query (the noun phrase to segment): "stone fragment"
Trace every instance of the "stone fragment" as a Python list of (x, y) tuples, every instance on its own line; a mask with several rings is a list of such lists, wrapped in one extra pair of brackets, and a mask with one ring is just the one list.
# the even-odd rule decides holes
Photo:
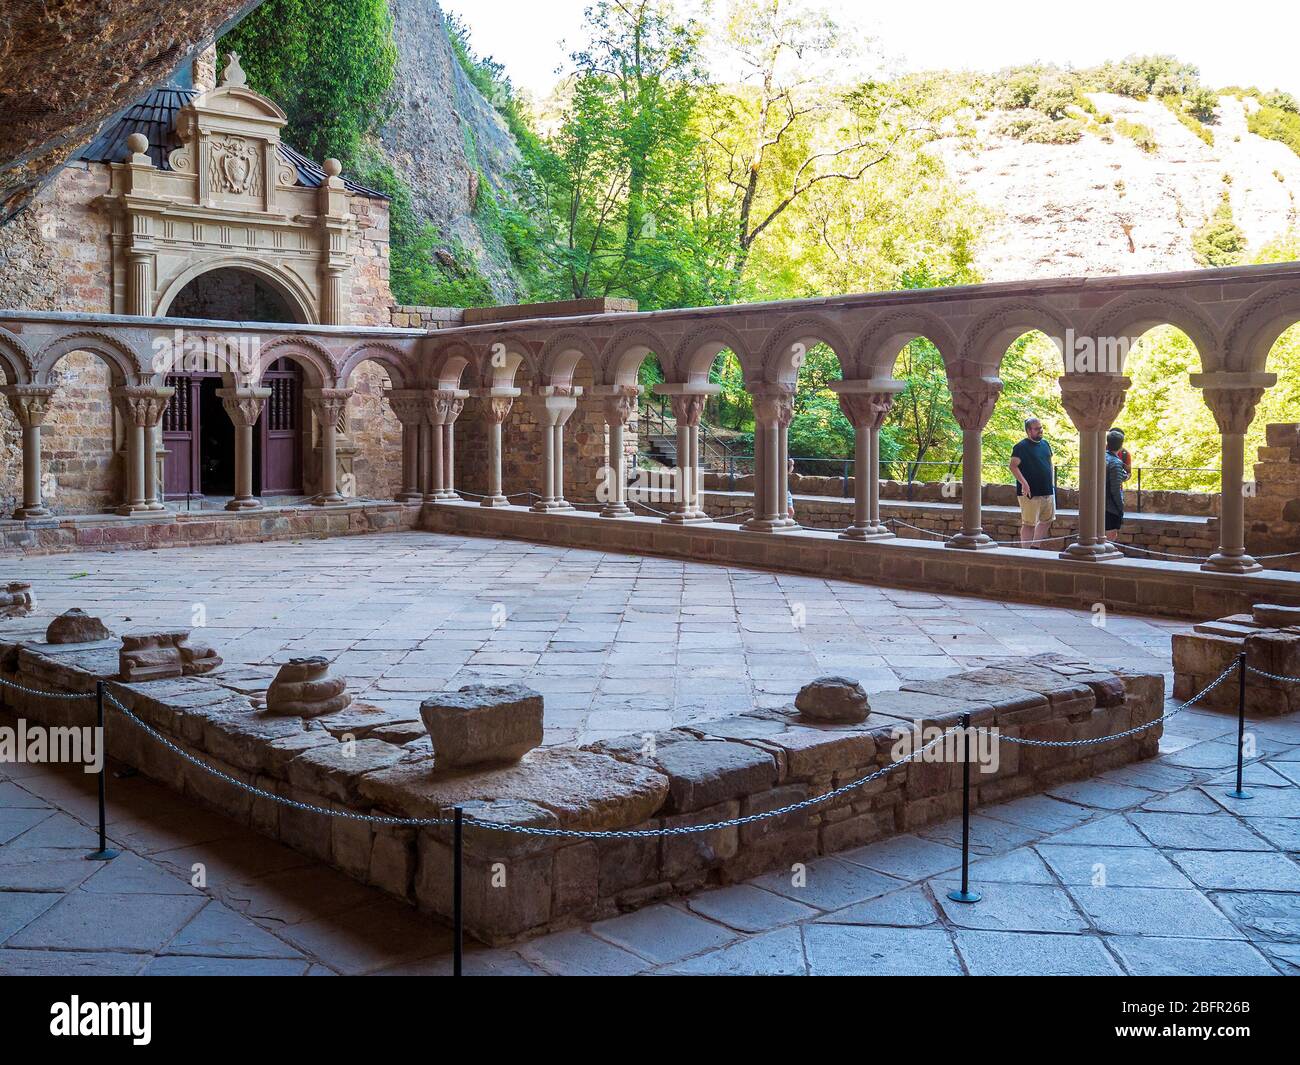
[(502, 765), (517, 762), (528, 752), (541, 745), (543, 737), (543, 700), (540, 694), (522, 685), (491, 686), (487, 685), (468, 685), (453, 693), (438, 693), (421, 703), (421, 716), (432, 742), (437, 768), (440, 774), (480, 765)]
[(223, 661), (214, 650), (202, 644), (190, 644), (190, 633), (186, 630), (144, 634), (129, 634), (124, 636), (119, 655), (119, 678), (128, 682), (160, 679), (211, 672)]
[(770, 788), (776, 783), (777, 769), (773, 754), (747, 744), (723, 741), (695, 741), (665, 745), (658, 748), (654, 761), (669, 778), (670, 810), (676, 813), (686, 813)]
[(871, 712), (867, 694), (858, 682), (841, 676), (823, 676), (802, 687), (795, 700), (795, 706), (805, 718), (815, 721), (842, 723), (857, 723), (865, 720)]
[(1252, 609), (1252, 618), (1257, 624), (1270, 627), (1286, 627), (1300, 625), (1300, 607), (1269, 604), (1256, 604)]
[(29, 583), (23, 582), (9, 582), (0, 594), (0, 618), (19, 617), (25, 617), (34, 609), (36, 602)]
[(330, 677), (328, 673), (330, 662), (324, 657), (294, 658), (282, 666), (266, 692), (266, 711), (278, 715), (291, 715), (309, 718), (346, 709), (353, 698), (346, 692), (346, 679), (339, 677)]
[(88, 615), (80, 608), (72, 608), (51, 621), (46, 632), (46, 642), (52, 644), (68, 644), (97, 642), (111, 638), (113, 634), (99, 618)]

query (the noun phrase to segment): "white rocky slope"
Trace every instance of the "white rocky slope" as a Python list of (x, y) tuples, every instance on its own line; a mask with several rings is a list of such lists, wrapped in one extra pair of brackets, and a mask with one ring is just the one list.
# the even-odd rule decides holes
[(1297, 220), (1297, 195), (1300, 191), (1300, 158), (1287, 146), (1247, 131), (1245, 104), (1232, 97), (1222, 97), (1212, 147), (1203, 143), (1157, 100), (1142, 101), (1099, 92), (1090, 96), (1099, 111), (1148, 126), (1160, 147), (1149, 155), (1109, 125), (1111, 144), (1090, 133), (1071, 145), (1028, 144), (992, 132), (1002, 115), (996, 112), (979, 121), (979, 138), (973, 150), (945, 140), (939, 149), (956, 181), (994, 215), (975, 262), (984, 281), (1195, 269), (1191, 239), (1228, 190), (1235, 221), (1249, 240), (1247, 259), (1262, 245), (1284, 234)]

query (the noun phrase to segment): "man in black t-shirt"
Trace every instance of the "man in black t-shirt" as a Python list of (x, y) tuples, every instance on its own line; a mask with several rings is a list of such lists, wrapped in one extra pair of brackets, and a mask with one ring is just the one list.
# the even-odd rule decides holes
[(1051, 446), (1043, 437), (1042, 423), (1037, 417), (1029, 417), (1024, 424), (1026, 437), (1014, 446), (1010, 463), (1010, 469), (1018, 484), (1018, 499), (1022, 516), (1020, 535), (1022, 546), (1032, 549), (1034, 542), (1046, 539), (1055, 516), (1055, 488)]

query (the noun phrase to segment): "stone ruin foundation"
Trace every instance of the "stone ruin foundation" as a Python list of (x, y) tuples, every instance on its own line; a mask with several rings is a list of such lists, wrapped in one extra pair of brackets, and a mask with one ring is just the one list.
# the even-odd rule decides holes
[[(1173, 635), (1174, 696), (1182, 700), (1198, 692), (1235, 663), (1244, 650), (1246, 657), (1247, 677), (1245, 706), (1247, 717), (1276, 716), (1300, 710), (1300, 685), (1263, 677), (1253, 669), (1287, 677), (1300, 677), (1300, 607), (1256, 604), (1250, 613), (1236, 614), (1196, 625), (1191, 633)], [(1238, 712), (1240, 684), (1235, 672), (1197, 704), (1210, 709)]]
[[(120, 640), (80, 646), (44, 643), (44, 624), (0, 634), (0, 678), (39, 690), (93, 693), (97, 680), (143, 721), (186, 752), (235, 779), (314, 807), (415, 818), (447, 816), (459, 804), (469, 817), (513, 825), (583, 830), (668, 828), (712, 823), (777, 809), (836, 789), (898, 759), (900, 735), (916, 740), (913, 730), (953, 728), (969, 712), (974, 726), (995, 728), (1005, 735), (1054, 740), (1092, 739), (1156, 720), (1164, 708), (1162, 675), (1101, 669), (1063, 656), (990, 660), (983, 668), (870, 696), (869, 717), (861, 722), (808, 724), (795, 708), (751, 712), (654, 734), (599, 742), (582, 749), (530, 747), (540, 709), (525, 688), (501, 695), (521, 708), (518, 723), (496, 716), (488, 692), (439, 693), (430, 700), (455, 706), (426, 716), (484, 710), (486, 718), (463, 726), (499, 741), (504, 765), (434, 769), (435, 753), (424, 721), (359, 703), (309, 718), (260, 710), (275, 669), (231, 666), (210, 673), (131, 682), (118, 681)], [(954, 817), (961, 809), (961, 765), (921, 757), (833, 801), (769, 819), (685, 836), (597, 840), (522, 836), (467, 826), (465, 855), (466, 929), (488, 944), (599, 918), (710, 884), (729, 883)], [(182, 759), (111, 708), (107, 728), (108, 755), (240, 822), (442, 919), (451, 913), (452, 869), (451, 829), (375, 825), (297, 809), (249, 793)], [(996, 772), (972, 771), (974, 805), (1001, 802), (1155, 755), (1162, 729), (1158, 726), (1116, 742), (1077, 748), (1033, 748), (1000, 742)], [(49, 726), (93, 724), (95, 701), (51, 698), (0, 688), (8, 712)], [(503, 867), (507, 884), (493, 887), (493, 873)]]

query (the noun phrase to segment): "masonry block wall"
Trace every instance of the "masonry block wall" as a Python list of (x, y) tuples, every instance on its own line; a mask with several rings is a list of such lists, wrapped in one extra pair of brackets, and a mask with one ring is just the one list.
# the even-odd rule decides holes
[(392, 385), (387, 371), (375, 362), (365, 361), (353, 372), (350, 383), (354, 390), (348, 405), (348, 435), (356, 450), (353, 457), (353, 472), (355, 479), (355, 495), (360, 498), (391, 499), (401, 490), (402, 427), (383, 396), (384, 390)]
[[(1247, 547), (1255, 555), (1300, 551), (1300, 423), (1269, 424), (1266, 429), (1266, 444), (1258, 449), (1258, 460), (1254, 467), (1254, 491), (1245, 501)], [(1300, 569), (1300, 558), (1276, 561), (1278, 568)]]

